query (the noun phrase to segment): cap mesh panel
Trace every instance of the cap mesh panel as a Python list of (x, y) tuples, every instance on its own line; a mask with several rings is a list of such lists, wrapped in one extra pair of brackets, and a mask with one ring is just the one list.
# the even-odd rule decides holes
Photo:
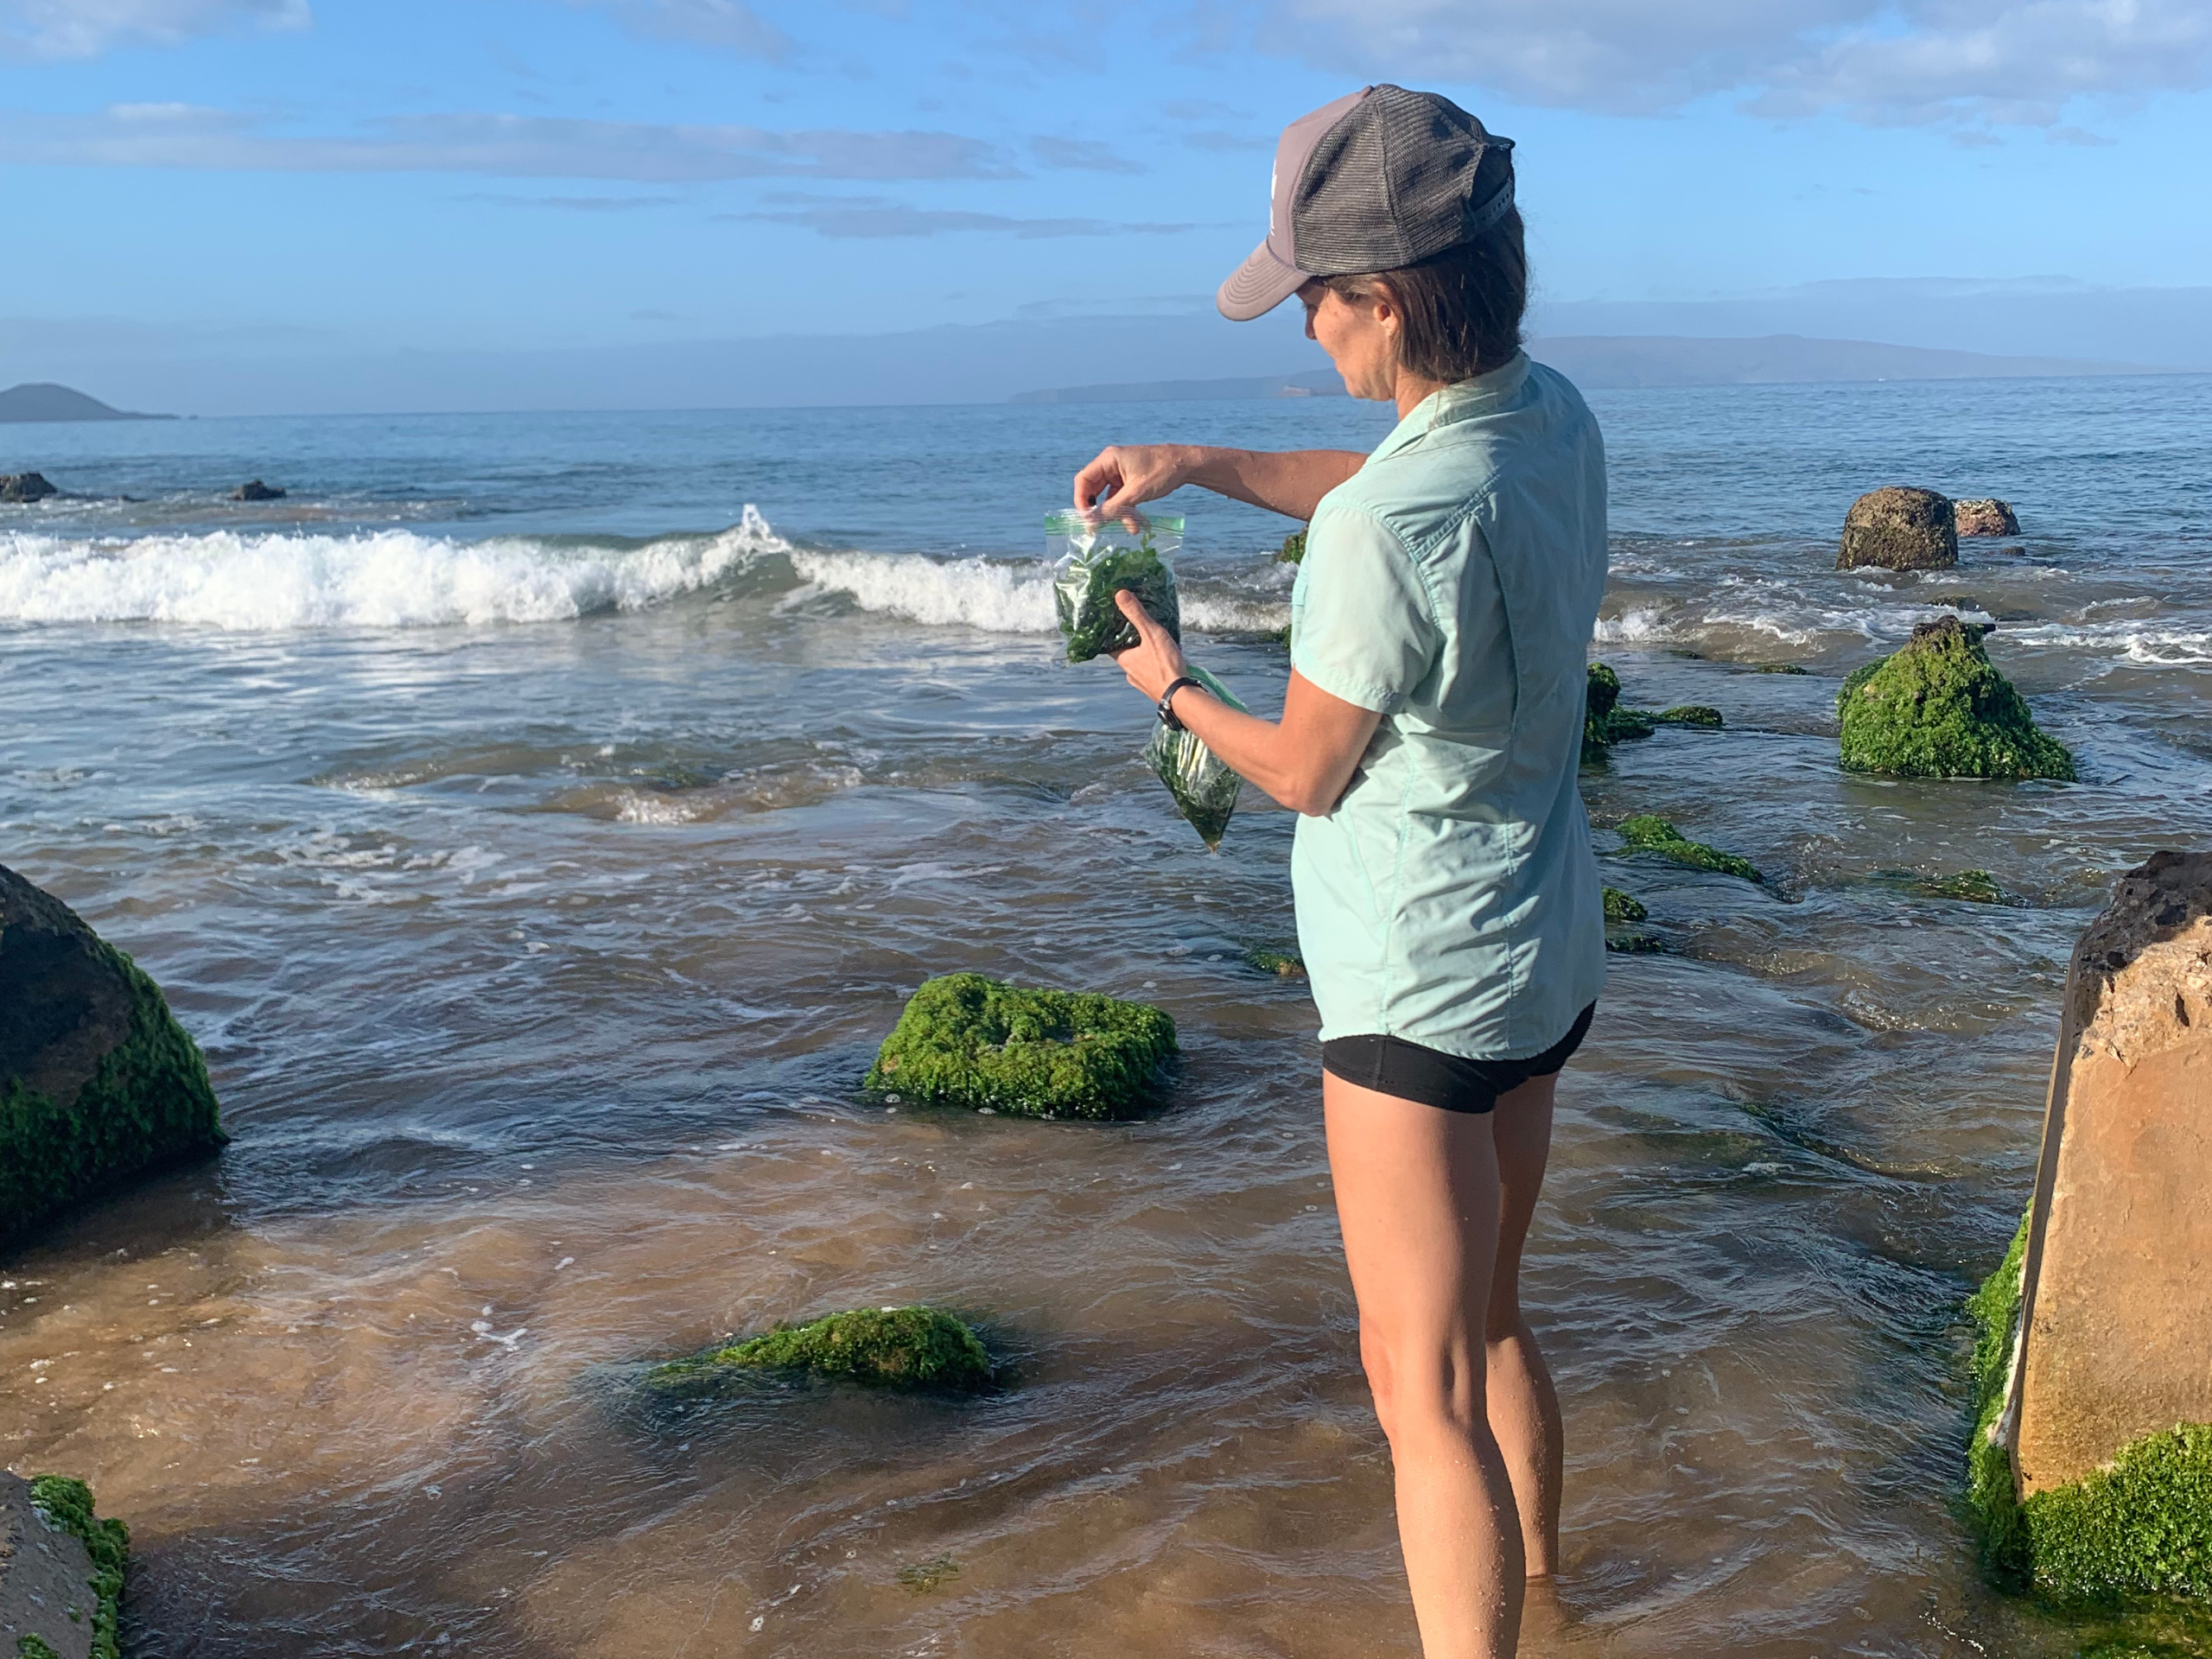
[[(1304, 169), (1293, 198), (1294, 232), (1299, 265), (1314, 275), (1332, 276), (1392, 270), (1414, 263), (1468, 240), (1474, 215), (1495, 200), (1492, 189), (1473, 197), (1479, 167), (1486, 149), (1510, 150), (1511, 141), (1491, 137), (1474, 118), (1439, 95), (1378, 85), (1322, 137)], [(1506, 188), (1512, 181), (1510, 158), (1505, 169)]]

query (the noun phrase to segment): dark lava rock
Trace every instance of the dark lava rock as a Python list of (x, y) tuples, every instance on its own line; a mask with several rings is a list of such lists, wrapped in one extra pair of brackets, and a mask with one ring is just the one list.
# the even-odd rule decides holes
[(1650, 737), (1656, 728), (1651, 715), (1619, 707), (1620, 683), (1616, 671), (1601, 663), (1589, 664), (1586, 672), (1586, 718), (1580, 759), (1585, 762), (1604, 762), (1612, 743)]
[(2018, 536), (2022, 531), (2011, 504), (2000, 499), (1961, 499), (1953, 503), (1954, 524), (1957, 537), (1991, 536)]
[(157, 986), (125, 955), (107, 944), (64, 904), (5, 868), (0, 866), (0, 1244), (20, 1235), (68, 1204), (161, 1166), (215, 1149), (226, 1142), (217, 1103), (198, 1047), (174, 1019)]
[(2075, 769), (2069, 750), (2038, 729), (2024, 699), (1988, 659), (1981, 640), (1986, 627), (1946, 616), (1915, 628), (1911, 639), (1892, 656), (1856, 670), (1846, 681), (1838, 696), (1841, 764), (1847, 771), (1896, 776), (2075, 779)]
[(288, 493), (282, 487), (269, 486), (257, 478), (241, 485), (230, 493), (228, 499), (243, 502), (261, 502), (284, 499)]
[(118, 1623), (129, 1548), (129, 1530), (120, 1520), (97, 1518), (91, 1491), (79, 1480), (48, 1474), (27, 1480), (0, 1470), (0, 1642), (15, 1659), (118, 1659)]
[(35, 502), (59, 493), (59, 490), (40, 474), (32, 472), (17, 474), (0, 475), (0, 502), (13, 503)]
[(1840, 569), (1871, 567), (1902, 571), (1954, 567), (1957, 563), (1957, 535), (1949, 499), (1931, 489), (1895, 486), (1881, 487), (1860, 497), (1847, 511), (1836, 567)]

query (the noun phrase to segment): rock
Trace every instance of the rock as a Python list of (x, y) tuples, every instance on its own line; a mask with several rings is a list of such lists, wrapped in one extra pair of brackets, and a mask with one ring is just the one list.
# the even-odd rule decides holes
[(1306, 971), (1302, 958), (1294, 950), (1281, 950), (1262, 946), (1247, 948), (1242, 954), (1242, 961), (1260, 971), (1284, 977), (1305, 977)]
[(0, 1243), (19, 1236), (66, 1205), (151, 1169), (219, 1147), (226, 1140), (200, 1050), (172, 1016), (158, 988), (122, 952), (104, 942), (64, 904), (0, 866)]
[(1648, 918), (1648, 909), (1630, 893), (1605, 886), (1602, 890), (1604, 919), (1609, 926), (1640, 923)]
[(1957, 534), (1948, 499), (1934, 491), (1918, 487), (1893, 486), (1878, 488), (1859, 498), (1847, 512), (1836, 569), (1872, 567), (1900, 571), (1953, 567), (1957, 563)]
[(1779, 664), (1767, 664), (1757, 665), (1752, 671), (1762, 674), (1776, 674), (1791, 676), (1806, 676), (1809, 671), (1796, 664), (1783, 663)]
[(1960, 537), (1979, 536), (2016, 536), (2021, 534), (2020, 526), (2010, 504), (1999, 498), (1960, 499), (1952, 503), (1955, 535)]
[(1155, 1098), (1177, 1047), (1174, 1022), (1160, 1008), (1095, 994), (1015, 988), (969, 972), (927, 980), (911, 998), (865, 1080), (865, 1086), (913, 1100), (1036, 1117), (1121, 1118), (1138, 1115)]
[(2023, 698), (1988, 659), (1981, 641), (1986, 627), (1947, 616), (1916, 627), (1908, 644), (1886, 659), (1863, 666), (1847, 678), (1838, 697), (1840, 762), (1847, 771), (1907, 777), (1955, 777), (2012, 779), (2040, 778), (2072, 781), (2076, 773), (2069, 751), (2038, 730)]
[(288, 491), (281, 487), (269, 486), (257, 479), (241, 485), (230, 493), (228, 499), (234, 501), (245, 502), (261, 502), (285, 499)]
[(2006, 903), (2005, 897), (1993, 876), (1986, 870), (1969, 869), (1952, 875), (1923, 879), (1916, 884), (1922, 892), (1930, 896), (1967, 902), (1993, 905)]
[(1993, 1565), (2060, 1599), (2153, 1592), (2212, 1601), (2212, 1376), (2205, 1337), (2212, 1324), (2212, 854), (2160, 853), (2120, 880), (2112, 903), (2082, 936), (2069, 965), (2034, 1197), (2008, 1258), (1969, 1305), (1982, 1329), (1976, 1356), (1977, 1427), (1970, 1448), (1970, 1497)]
[(1721, 728), (1726, 723), (1719, 711), (1709, 706), (1700, 705), (1682, 705), (1669, 709), (1649, 717), (1658, 723), (1695, 727), (1712, 729)]
[(0, 503), (27, 503), (37, 501), (58, 494), (58, 490), (39, 473), (33, 472), (25, 474), (0, 475)]
[(0, 1470), (0, 1644), (11, 1659), (118, 1659), (117, 1627), (128, 1552), (128, 1530), (120, 1521), (96, 1519), (91, 1492), (80, 1481), (48, 1475), (29, 1480)]
[(1608, 665), (1600, 663), (1589, 664), (1586, 671), (1586, 715), (1581, 755), (1584, 762), (1603, 762), (1612, 742), (1648, 738), (1656, 728), (1650, 716), (1619, 707), (1620, 684), (1617, 673)]
[(1286, 537), (1274, 556), (1274, 562), (1297, 565), (1302, 563), (1306, 544), (1306, 531), (1301, 529)]
[(839, 1312), (799, 1325), (779, 1325), (765, 1333), (656, 1367), (648, 1375), (649, 1382), (659, 1387), (709, 1384), (731, 1372), (786, 1371), (875, 1388), (914, 1391), (972, 1392), (989, 1387), (994, 1371), (988, 1351), (971, 1327), (948, 1313), (924, 1306)]
[(1673, 823), (1649, 814), (1629, 817), (1617, 827), (1624, 844), (1633, 849), (1652, 851), (1689, 867), (1711, 870), (1757, 882), (1764, 880), (1762, 875), (1750, 861), (1738, 855), (1685, 838)]

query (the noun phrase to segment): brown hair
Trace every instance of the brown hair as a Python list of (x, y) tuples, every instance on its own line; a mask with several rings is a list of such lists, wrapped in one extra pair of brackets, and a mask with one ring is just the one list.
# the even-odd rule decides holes
[[(1414, 375), (1450, 384), (1502, 367), (1520, 347), (1529, 283), (1522, 220), (1516, 207), (1476, 238), (1403, 268), (1370, 274), (1323, 277), (1324, 283), (1347, 300), (1368, 298), (1382, 288), (1402, 316), (1396, 349), (1400, 365)], [(1483, 199), (1510, 181), (1510, 162), (1494, 151), (1503, 178), (1492, 181), (1490, 156), (1484, 158), (1476, 194)]]

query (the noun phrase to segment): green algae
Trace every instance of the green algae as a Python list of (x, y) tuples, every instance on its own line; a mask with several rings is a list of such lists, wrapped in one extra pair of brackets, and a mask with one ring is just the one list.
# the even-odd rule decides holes
[[(1198, 833), (1210, 851), (1217, 851), (1240, 798), (1243, 779), (1193, 733), (1157, 721), (1142, 756), (1167, 788), (1179, 811)], [(1187, 672), (1208, 695), (1239, 713), (1247, 712), (1245, 706), (1215, 677), (1195, 664), (1185, 664)]]
[(1253, 946), (1241, 952), (1241, 959), (1248, 965), (1260, 971), (1284, 977), (1304, 977), (1306, 970), (1302, 958), (1294, 950), (1279, 950), (1264, 946)]
[(1994, 905), (2007, 903), (2006, 896), (1989, 872), (1970, 868), (1948, 876), (1923, 878), (1916, 884), (1920, 891), (1930, 896), (1966, 902)]
[(1173, 573), (1154, 547), (1153, 531), (1147, 529), (1136, 548), (1099, 546), (1069, 555), (1054, 580), (1058, 623), (1067, 639), (1066, 661), (1075, 664), (1131, 648), (1139, 642), (1135, 626), (1119, 611), (1115, 595), (1124, 590), (1134, 593), (1148, 613), (1175, 639), (1181, 640), (1179, 602)]
[(730, 1375), (764, 1372), (798, 1373), (868, 1388), (922, 1392), (974, 1392), (989, 1387), (994, 1371), (988, 1353), (973, 1329), (952, 1314), (927, 1306), (835, 1313), (801, 1325), (780, 1324), (758, 1335), (652, 1368), (647, 1383), (660, 1388), (694, 1386)]
[(1094, 994), (1016, 988), (970, 972), (931, 978), (917, 990), (884, 1043), (864, 1085), (917, 1101), (1038, 1117), (1119, 1118), (1136, 1116), (1154, 1098), (1178, 1045), (1173, 1020), (1159, 1008)]
[(1717, 729), (1725, 726), (1724, 717), (1718, 709), (1704, 705), (1683, 705), (1668, 709), (1650, 717), (1658, 723)]
[(1656, 728), (1649, 715), (1619, 707), (1620, 683), (1616, 671), (1604, 663), (1588, 664), (1586, 690), (1586, 715), (1580, 755), (1584, 762), (1603, 762), (1611, 743), (1649, 737)]
[(60, 1659), (60, 1655), (41, 1637), (34, 1632), (18, 1637), (16, 1646), (16, 1659)]
[(1760, 664), (1752, 669), (1754, 673), (1804, 677), (1810, 671), (1797, 664), (1789, 663)]
[(1301, 564), (1306, 550), (1306, 531), (1302, 529), (1287, 537), (1274, 557), (1274, 562), (1295, 565)]
[(29, 1483), (31, 1502), (49, 1523), (84, 1543), (91, 1560), (93, 1576), (89, 1586), (94, 1595), (91, 1652), (92, 1659), (119, 1659), (118, 1628), (128, 1558), (129, 1530), (120, 1519), (98, 1519), (92, 1494), (84, 1481), (52, 1474), (35, 1477)]
[(2070, 752), (2037, 728), (2024, 700), (1988, 659), (1978, 628), (1968, 628), (1951, 616), (1916, 627), (1910, 642), (1887, 658), (1861, 667), (1847, 678), (1838, 697), (1841, 764), (1846, 771), (1903, 777), (1953, 777), (2014, 780), (2034, 778), (2073, 781), (2077, 774)]
[(1973, 1425), (1968, 1445), (1965, 1503), (1977, 1534), (1983, 1568), (1999, 1584), (2016, 1588), (2027, 1579), (2027, 1541), (2008, 1451), (1993, 1435), (2005, 1406), (2011, 1358), (2023, 1293), (2022, 1280), (2030, 1218), (2024, 1214), (1999, 1266), (1967, 1300), (1965, 1309), (1977, 1331), (1971, 1365)]
[(125, 1034), (66, 1104), (10, 1076), (0, 1081), (0, 1243), (19, 1235), (72, 1203), (137, 1174), (219, 1148), (228, 1142), (201, 1053), (171, 1014), (159, 988), (130, 957), (86, 931), (85, 948), (93, 960), (124, 980), (130, 1001)]
[(1639, 900), (1624, 891), (1605, 886), (1602, 890), (1605, 921), (1610, 925), (1627, 925), (1643, 922), (1648, 918), (1648, 910)]
[(946, 1553), (925, 1561), (901, 1567), (896, 1575), (897, 1581), (917, 1595), (932, 1592), (960, 1574), (960, 1568), (954, 1557)]
[(1757, 882), (1764, 881), (1762, 874), (1750, 861), (1737, 855), (1686, 838), (1673, 823), (1653, 815), (1640, 815), (1624, 820), (1617, 830), (1626, 847), (1657, 853), (1685, 866), (1709, 870)]

